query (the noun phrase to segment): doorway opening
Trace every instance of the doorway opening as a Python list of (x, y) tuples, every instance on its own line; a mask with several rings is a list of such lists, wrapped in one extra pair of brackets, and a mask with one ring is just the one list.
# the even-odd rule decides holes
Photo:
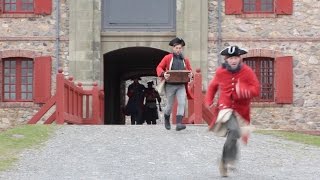
[(133, 77), (138, 76), (143, 77), (148, 76), (152, 78), (152, 76), (156, 77), (156, 67), (164, 56), (169, 53), (169, 52), (154, 48), (146, 47), (129, 47), (112, 51), (105, 54), (103, 58), (104, 78), (105, 105), (105, 117), (104, 124), (125, 124), (125, 116), (123, 112), (123, 107), (125, 106), (126, 92), (126, 81), (131, 79)]

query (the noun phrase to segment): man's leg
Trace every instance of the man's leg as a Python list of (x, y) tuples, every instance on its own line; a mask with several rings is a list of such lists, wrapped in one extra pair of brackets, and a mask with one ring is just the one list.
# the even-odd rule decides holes
[(165, 108), (164, 115), (165, 123), (165, 127), (168, 131), (169, 130), (171, 129), (170, 120), (170, 115), (171, 113), (174, 100), (176, 91), (175, 86), (176, 85), (166, 84), (165, 86), (166, 90), (167, 104)]
[(152, 120), (152, 124), (155, 124), (153, 125), (157, 124), (156, 120), (158, 119), (158, 112), (157, 108), (153, 108), (155, 109), (152, 109), (151, 114)]
[(170, 115), (168, 115), (164, 114), (165, 127), (168, 131), (169, 130), (171, 129), (170, 120)]
[(153, 125), (157, 124), (156, 121), (156, 119), (153, 119), (152, 122)]
[(226, 123), (226, 126), (228, 130), (227, 138), (225, 143), (223, 149), (222, 157), (220, 165), (220, 172), (222, 176), (227, 176), (227, 167), (229, 163), (233, 163), (237, 160), (238, 154), (238, 148), (237, 141), (240, 137), (240, 128), (237, 120), (235, 116), (235, 115), (232, 114), (230, 118)]
[(176, 120), (177, 120), (176, 130), (179, 131), (185, 129), (186, 127), (183, 123), (182, 125), (182, 121), (184, 114), (185, 107), (186, 101), (186, 95), (185, 86), (183, 83), (181, 86), (180, 84), (176, 94), (177, 98), (178, 105), (177, 110)]
[(131, 116), (131, 125), (135, 125), (136, 123), (136, 118), (134, 113), (132, 113)]
[(137, 124), (142, 125), (144, 123), (143, 114), (143, 110), (142, 109), (138, 109), (137, 116)]

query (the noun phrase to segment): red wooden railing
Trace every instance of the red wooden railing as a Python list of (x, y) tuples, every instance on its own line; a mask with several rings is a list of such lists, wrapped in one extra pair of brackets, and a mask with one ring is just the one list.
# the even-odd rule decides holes
[[(84, 90), (81, 83), (75, 84), (72, 77), (65, 79), (61, 69), (56, 76), (57, 81), (56, 94), (49, 99), (33, 117), (27, 124), (36, 124), (51, 108), (55, 106), (55, 110), (48, 118), (44, 120), (44, 124), (50, 124), (54, 122), (57, 124), (71, 123), (69, 124), (104, 124), (104, 91), (98, 87), (97, 83), (93, 83), (93, 86), (91, 90)], [(214, 108), (207, 107), (204, 102), (204, 92), (202, 92), (202, 77), (200, 69), (196, 70), (193, 81), (189, 83), (189, 89), (193, 97), (193, 99), (187, 101), (188, 108), (183, 121), (184, 123), (197, 124), (201, 124), (205, 123), (210, 124), (215, 118), (217, 114)], [(177, 110), (177, 103), (175, 103), (172, 114), (176, 114)], [(176, 117), (172, 115), (174, 124), (176, 121)]]
[[(205, 94), (202, 90), (202, 77), (200, 69), (197, 69), (194, 75), (193, 81), (190, 82), (188, 86), (191, 93), (193, 97), (193, 99), (187, 101), (188, 107), (187, 111), (183, 120), (184, 123), (189, 124), (202, 124), (206, 123), (209, 125), (211, 124), (212, 120), (214, 120), (217, 114), (217, 113), (214, 108), (210, 108), (205, 105), (204, 98)], [(176, 114), (177, 110), (177, 103), (175, 102), (173, 109), (172, 114)], [(173, 121), (173, 123), (176, 123), (176, 117), (172, 115)]]
[(62, 73), (63, 71), (59, 69), (56, 79), (57, 86), (56, 87), (56, 94), (49, 99), (33, 117), (28, 122), (28, 124), (36, 124), (49, 110), (55, 106), (55, 111), (44, 122), (44, 124), (50, 124), (54, 122), (57, 124), (62, 124), (66, 123), (73, 124), (104, 124), (104, 91), (100, 88), (99, 88), (97, 83), (93, 83), (93, 86), (91, 90), (83, 90), (82, 83), (74, 84), (72, 76), (66, 79)]

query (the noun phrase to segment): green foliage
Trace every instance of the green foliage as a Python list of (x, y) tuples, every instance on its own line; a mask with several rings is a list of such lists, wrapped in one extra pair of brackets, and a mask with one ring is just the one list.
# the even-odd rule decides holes
[(27, 148), (36, 147), (34, 146), (39, 147), (38, 145), (48, 139), (50, 134), (54, 131), (55, 127), (56, 126), (48, 125), (23, 125), (25, 126), (20, 126), (0, 133), (0, 171), (4, 170), (11, 166), (18, 158), (17, 158), (20, 151)]
[(293, 141), (310, 145), (312, 145), (320, 147), (320, 136), (306, 134), (299, 132), (278, 131), (277, 131), (273, 130), (260, 130), (254, 132), (267, 135), (271, 135), (283, 138), (289, 140)]

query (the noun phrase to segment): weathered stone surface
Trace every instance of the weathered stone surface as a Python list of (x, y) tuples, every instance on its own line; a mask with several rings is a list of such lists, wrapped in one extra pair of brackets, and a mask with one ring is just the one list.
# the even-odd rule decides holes
[[(217, 63), (212, 63), (217, 61), (217, 50), (229, 45), (235, 44), (248, 50), (253, 49), (266, 49), (275, 51), (279, 51), (284, 55), (293, 56), (294, 63), (293, 68), (293, 81), (294, 87), (293, 104), (280, 107), (253, 107), (252, 114), (252, 122), (255, 126), (263, 128), (298, 129), (313, 129), (320, 130), (319, 122), (320, 112), (320, 89), (315, 87), (320, 84), (319, 77), (320, 71), (319, 63), (320, 51), (319, 34), (320, 26), (319, 21), (320, 17), (319, 12), (319, 8), (314, 8), (314, 1), (310, 0), (295, 2), (292, 15), (280, 16), (269, 18), (247, 18), (234, 15), (225, 15), (222, 11), (221, 15), (222, 19), (221, 25), (222, 29), (221, 39), (222, 37), (222, 47), (218, 47), (216, 43), (209, 43), (208, 58), (210, 68), (208, 74), (213, 74), (217, 66)], [(217, 28), (219, 26), (218, 17), (218, 7), (214, 0), (209, 0), (209, 34), (214, 34), (217, 39), (218, 35)], [(222, 3), (222, 9), (224, 9), (224, 3)]]
[[(3, 32), (0, 36), (3, 38), (10, 38), (14, 40), (1, 41), (1, 51), (5, 51), (10, 50), (14, 51), (23, 50), (28, 50), (46, 56), (52, 56), (52, 92), (54, 92), (55, 86), (55, 75), (57, 71), (56, 44), (57, 43), (56, 39), (57, 21), (56, 16), (57, 8), (55, 2), (58, 2), (53, 0), (53, 11), (51, 15), (38, 16), (34, 17), (10, 18), (0, 18), (0, 31)], [(14, 103), (0, 102), (0, 129), (5, 129), (20, 124), (26, 123), (39, 109), (38, 104), (25, 106), (24, 103)], [(69, 46), (68, 41), (65, 40), (69, 33), (69, 12), (68, 1), (61, 1), (60, 12), (60, 46), (59, 51), (60, 49), (59, 65), (62, 67), (68, 65)], [(0, 88), (0, 94), (2, 94), (2, 88)], [(20, 38), (26, 39), (24, 41)], [(0, 83), (2, 86), (2, 79)]]
[[(218, 51), (224, 47), (235, 44), (248, 49), (265, 49), (278, 52), (286, 56), (293, 56), (293, 71), (294, 75), (293, 79), (294, 103), (290, 105), (277, 105), (269, 107), (253, 107), (252, 112), (252, 123), (260, 128), (293, 129), (313, 129), (320, 130), (320, 91), (318, 87), (320, 83), (320, 69), (319, 65), (320, 49), (319, 37), (320, 33), (320, 7), (311, 0), (295, 1), (292, 15), (283, 15), (265, 18), (248, 18), (235, 15), (224, 15), (224, 1), (222, 1), (221, 24), (218, 20), (218, 1), (209, 0), (208, 9), (208, 49), (207, 47), (208, 57), (207, 69), (202, 69), (202, 72), (207, 72), (206, 76), (208, 81), (214, 76), (215, 70), (223, 61)], [(63, 67), (65, 75), (69, 75), (70, 70), (75, 67), (82, 70), (85, 66), (86, 71), (78, 71), (79, 77), (88, 80), (97, 79), (103, 74), (98, 72), (92, 73), (92, 69), (98, 69), (101, 53), (99, 48), (101, 44), (99, 28), (89, 27), (90, 32), (86, 29), (80, 29), (87, 35), (83, 37), (79, 36), (77, 26), (69, 27), (70, 24), (77, 24), (83, 26), (90, 24), (100, 24), (101, 18), (97, 18), (91, 23), (93, 14), (100, 14), (101, 6), (101, 0), (95, 0), (92, 10), (88, 10), (87, 1), (74, 1), (79, 3), (78, 9), (70, 10), (70, 1), (61, 1), (60, 13), (60, 34), (61, 38), (59, 51), (59, 66)], [(53, 1), (53, 14), (48, 16), (21, 18), (0, 18), (0, 30), (3, 38), (17, 38), (16, 40), (0, 41), (1, 51), (25, 49), (53, 57), (52, 84), (52, 92), (54, 92), (55, 84), (55, 72), (57, 71), (56, 44), (57, 12), (56, 1)], [(0, 101), (0, 105), (4, 105), (0, 110), (0, 128), (11, 126), (17, 124), (24, 123), (37, 112), (38, 107), (23, 107), (19, 105), (9, 105)], [(83, 18), (89, 22), (70, 22), (70, 12), (92, 14)], [(68, 39), (70, 34), (85, 39), (87, 43), (71, 45)], [(177, 0), (177, 14), (182, 13), (185, 1)], [(74, 63), (77, 58), (93, 58), (94, 65), (81, 61)], [(178, 19), (179, 28), (183, 27), (183, 19)], [(86, 50), (92, 48), (90, 53), (83, 52), (79, 48)], [(116, 48), (121, 47), (119, 43), (110, 45)], [(217, 39), (221, 39), (221, 47), (218, 47)], [(137, 46), (147, 44), (144, 42), (138, 42)], [(221, 27), (221, 37), (218, 33), (218, 27)], [(19, 40), (19, 37), (30, 38), (26, 40)], [(151, 47), (155, 47), (154, 43), (147, 42)], [(198, 52), (197, 48), (188, 50)], [(167, 102), (164, 98), (163, 105)], [(75, 58), (71, 62), (70, 57)]]
[(309, 63), (313, 65), (315, 65), (319, 63), (319, 61), (316, 57), (312, 56), (309, 58)]

